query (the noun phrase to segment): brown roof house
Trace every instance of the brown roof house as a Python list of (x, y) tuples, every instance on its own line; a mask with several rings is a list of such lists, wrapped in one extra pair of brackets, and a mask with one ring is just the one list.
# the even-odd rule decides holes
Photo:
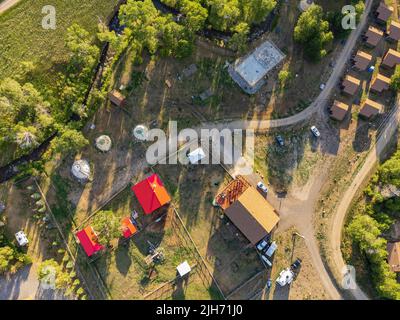
[(389, 40), (390, 39), (395, 41), (399, 41), (400, 39), (400, 23), (396, 21), (391, 21), (391, 23), (388, 29)]
[(379, 20), (382, 22), (387, 22), (388, 20), (391, 16), (394, 10), (395, 9), (391, 6), (387, 6), (383, 1), (381, 2), (380, 2), (379, 6), (376, 11), (378, 20)]
[(335, 100), (333, 104), (330, 109), (331, 117), (333, 119), (339, 121), (343, 121), (346, 116), (350, 108), (349, 105), (346, 104)]
[(273, 231), (277, 225), (280, 219), (272, 205), (262, 196), (258, 190), (251, 186), (250, 186), (239, 196), (237, 200), (226, 209), (225, 208), (225, 213), (232, 222), (254, 246), (255, 245)]
[(400, 272), (400, 242), (396, 242), (394, 243), (387, 243), (388, 259), (388, 263), (390, 267), (391, 271), (396, 272)]
[(383, 59), (382, 64), (384, 66), (391, 68), (395, 67), (396, 65), (400, 63), (400, 54), (398, 51), (391, 49), (389, 49)]
[(109, 99), (114, 105), (119, 106), (119, 107), (124, 105), (126, 100), (126, 98), (122, 93), (117, 90), (112, 90), (108, 95)]
[(376, 46), (382, 38), (383, 36), (383, 31), (380, 30), (372, 26), (370, 26), (365, 34), (366, 39), (366, 43), (371, 46)]
[(355, 67), (361, 71), (366, 70), (371, 62), (372, 60), (372, 56), (369, 54), (362, 51), (358, 51), (354, 59), (355, 63)]
[(369, 99), (368, 99), (364, 102), (359, 114), (360, 116), (366, 118), (366, 119), (370, 119), (375, 116), (382, 112), (384, 108), (384, 106), (376, 102)]
[(351, 95), (357, 94), (356, 93), (359, 88), (361, 81), (358, 79), (349, 75), (347, 75), (342, 83), (343, 91), (344, 92)]
[(372, 80), (371, 89), (377, 92), (381, 92), (388, 89), (390, 85), (391, 79), (381, 74), (377, 74), (377, 75), (373, 81)]

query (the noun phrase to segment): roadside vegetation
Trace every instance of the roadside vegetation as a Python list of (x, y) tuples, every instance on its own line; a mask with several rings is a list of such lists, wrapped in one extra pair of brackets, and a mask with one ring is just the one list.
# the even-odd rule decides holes
[[(399, 197), (393, 194), (387, 193), (388, 189), (400, 190), (400, 151), (397, 151), (392, 157), (379, 167), (377, 172), (372, 178), (369, 185), (364, 192), (364, 200), (362, 205), (357, 206), (351, 220), (345, 229), (347, 242), (344, 250), (345, 256), (350, 261), (356, 259), (352, 254), (360, 254), (359, 258), (367, 264), (367, 268), (371, 271), (370, 276), (366, 279), (364, 276), (364, 281), (372, 281), (375, 290), (377, 295), (382, 298), (400, 300), (400, 284), (396, 280), (396, 274), (390, 270), (387, 260), (388, 253), (386, 249), (388, 237), (388, 233), (395, 222), (400, 220), (400, 201)], [(359, 251), (351, 252), (351, 243), (357, 244)]]
[(28, 255), (17, 248), (12, 242), (7, 239), (0, 229), (0, 275), (14, 274), (20, 269), (27, 265), (31, 264), (31, 260)]

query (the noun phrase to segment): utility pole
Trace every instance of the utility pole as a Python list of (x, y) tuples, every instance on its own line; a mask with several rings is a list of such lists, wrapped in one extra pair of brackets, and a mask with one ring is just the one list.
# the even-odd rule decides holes
[(294, 262), (293, 261), (293, 258), (295, 246), (296, 236), (297, 236), (304, 239), (305, 240), (307, 239), (302, 235), (297, 232), (293, 232), (292, 237), (292, 243), (293, 241), (292, 248), (291, 259), (290, 263)]

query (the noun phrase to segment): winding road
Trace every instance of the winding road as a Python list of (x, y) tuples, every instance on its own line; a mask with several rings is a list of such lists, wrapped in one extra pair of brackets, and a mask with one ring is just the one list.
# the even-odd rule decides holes
[(18, 2), (20, 1), (18, 0), (7, 0), (3, 1), (0, 5), (0, 14), (4, 12), (13, 6)]
[[(367, 157), (363, 166), (358, 173), (349, 187), (344, 194), (336, 210), (330, 236), (330, 243), (332, 252), (332, 256), (337, 274), (340, 274), (345, 265), (341, 251), (341, 237), (346, 215), (357, 193), (357, 192), (369, 176), (375, 166), (379, 163), (379, 159), (383, 154), (391, 139), (396, 132), (400, 122), (400, 114), (399, 110), (400, 102), (400, 97), (398, 97), (394, 111), (377, 141), (374, 149), (372, 149)], [(351, 291), (352, 295), (359, 300), (369, 299), (364, 292), (357, 285), (355, 289)]]

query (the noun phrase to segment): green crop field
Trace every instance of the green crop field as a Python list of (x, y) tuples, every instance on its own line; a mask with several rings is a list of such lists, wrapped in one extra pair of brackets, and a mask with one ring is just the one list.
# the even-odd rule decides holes
[(112, 12), (118, 0), (88, 0), (84, 1), (76, 0), (53, 0), (51, 3), (56, 9), (56, 30), (46, 30), (42, 28), (42, 20), (45, 14), (42, 14), (42, 8), (49, 3), (45, 0), (22, 0), (17, 5), (0, 15), (0, 79), (17, 75), (21, 70), (21, 62), (30, 61), (36, 65), (36, 69), (35, 76), (33, 80), (34, 84), (42, 84), (42, 80), (47, 83), (51, 79), (51, 75), (54, 67), (63, 63), (66, 58), (66, 51), (64, 45), (64, 41), (66, 30), (72, 23), (77, 23), (95, 35), (99, 18), (105, 20)]

